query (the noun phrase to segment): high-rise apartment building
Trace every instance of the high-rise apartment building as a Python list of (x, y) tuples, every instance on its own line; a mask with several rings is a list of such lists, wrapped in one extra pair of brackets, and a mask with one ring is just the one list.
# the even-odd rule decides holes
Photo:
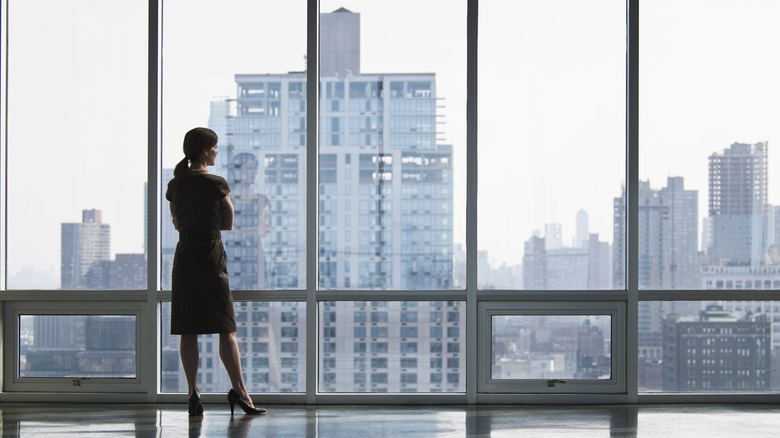
[[(363, 73), (360, 68), (360, 15), (344, 9), (321, 15), (319, 162), (319, 288), (377, 290), (372, 298), (382, 299), (380, 290), (425, 290), (453, 288), (453, 147), (437, 143), (437, 81), (434, 73)], [(209, 126), (218, 133), (220, 141), (215, 173), (224, 176), (230, 185), (235, 214), (233, 231), (222, 232), (232, 290), (302, 290), (306, 283), (306, 73), (292, 72), (283, 74), (236, 74), (236, 97), (212, 102)], [(326, 392), (436, 392), (465, 390), (463, 352), (465, 309), (461, 302), (376, 301), (322, 302), (320, 306), (320, 390)], [(236, 302), (237, 334), (250, 390), (265, 392), (302, 392), (305, 388), (305, 303), (292, 302), (278, 303)], [(221, 390), (221, 374), (212, 376), (205, 368), (205, 379)], [(201, 356), (217, 366), (216, 348)], [(203, 337), (201, 351), (207, 351), (213, 337)]]
[(82, 221), (78, 223), (61, 223), (61, 289), (79, 289), (86, 288), (90, 269), (100, 270), (99, 265), (101, 261), (109, 261), (111, 257), (110, 248), (110, 225), (102, 223), (102, 210), (82, 210)]
[[(639, 192), (639, 287), (643, 289), (674, 289), (697, 288), (699, 283), (698, 268), (698, 192), (694, 190), (685, 190), (683, 177), (668, 177), (667, 186), (659, 190), (651, 189), (649, 181), (640, 181)], [(622, 283), (625, 279), (617, 277), (625, 271), (625, 247), (618, 244), (626, 241), (625, 230), (625, 192), (621, 198), (615, 198), (614, 262), (615, 268), (615, 281)]]
[(766, 242), (766, 228), (769, 211), (768, 198), (768, 142), (752, 144), (735, 143), (721, 153), (714, 153), (709, 158), (709, 213), (712, 223), (712, 239), (711, 255), (715, 262), (723, 264), (757, 266), (761, 264)]

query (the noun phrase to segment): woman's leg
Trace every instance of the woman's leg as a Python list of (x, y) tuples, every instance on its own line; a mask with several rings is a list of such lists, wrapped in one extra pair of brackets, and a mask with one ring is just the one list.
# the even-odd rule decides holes
[(240, 397), (245, 400), (249, 406), (254, 406), (246, 388), (242, 373), (239, 351), (235, 332), (231, 333), (220, 333), (220, 356), (228, 374), (232, 384), (233, 390), (237, 392)]
[(198, 363), (199, 359), (198, 340), (197, 335), (191, 334), (181, 335), (180, 346), (180, 355), (185, 374), (188, 384), (188, 394), (192, 394), (194, 390), (200, 392), (197, 383)]

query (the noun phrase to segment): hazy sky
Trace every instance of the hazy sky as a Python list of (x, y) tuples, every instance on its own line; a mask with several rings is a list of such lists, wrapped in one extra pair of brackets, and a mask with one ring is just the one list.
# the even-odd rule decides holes
[[(484, 0), (480, 6), (480, 118), (479, 245), (496, 262), (520, 263), (523, 242), (549, 222), (563, 223), (565, 243), (573, 238), (575, 213), (584, 208), (590, 215), (590, 229), (606, 241), (612, 241), (612, 199), (619, 195), (624, 178), (625, 12), (623, 0), (584, 2), (580, 0), (506, 2)], [(146, 166), (146, 3), (92, 0), (73, 3), (26, 0), (11, 3), (9, 101), (8, 267), (11, 277), (23, 267), (60, 270), (60, 222), (79, 222), (82, 208), (99, 208), (112, 228), (113, 252), (141, 252), (143, 248), (143, 188)], [(707, 156), (736, 142), (770, 141), (770, 175), (780, 168), (774, 152), (780, 114), (780, 2), (769, 0), (656, 0), (642, 3), (640, 173), (655, 188), (663, 188), (667, 176), (685, 176), (686, 188), (699, 190), (700, 220), (706, 214)], [(305, 70), (305, 1), (195, 0), (164, 1), (163, 82), (163, 165), (171, 168), (181, 157), (181, 137), (190, 127), (207, 124), (210, 100), (235, 94), (235, 73), (282, 73)], [(362, 72), (435, 72), (439, 97), (443, 99), (444, 139), (455, 147), (455, 241), (464, 242), (465, 217), (466, 1), (322, 1), (323, 13), (343, 7), (361, 14)], [(770, 202), (778, 197), (778, 181), (770, 176)]]

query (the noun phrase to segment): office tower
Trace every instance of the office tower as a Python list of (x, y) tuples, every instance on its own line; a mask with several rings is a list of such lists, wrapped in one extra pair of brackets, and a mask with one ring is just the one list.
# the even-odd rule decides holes
[(760, 265), (766, 241), (766, 223), (769, 210), (767, 194), (768, 186), (768, 142), (752, 144), (735, 143), (721, 153), (713, 153), (709, 158), (709, 215), (712, 220), (713, 236), (711, 255), (714, 261), (721, 264), (755, 266)]
[(612, 273), (612, 253), (609, 243), (600, 241), (598, 233), (590, 233), (587, 243), (588, 253), (588, 290), (606, 290), (611, 289), (613, 284)]
[(739, 318), (723, 310), (723, 306), (709, 305), (697, 318), (669, 317), (664, 320), (663, 353), (663, 391), (675, 391), (698, 392), (721, 391), (746, 392), (765, 391), (769, 389), (772, 366), (770, 337), (771, 333), (770, 320), (765, 316), (754, 317), (749, 315)]
[(61, 223), (61, 289), (82, 289), (87, 287), (87, 275), (91, 269), (96, 273), (101, 271), (99, 262), (110, 260), (110, 225), (102, 223), (102, 210), (82, 210), (82, 223)]
[[(651, 189), (649, 181), (640, 181), (639, 193), (639, 289), (676, 289), (699, 288), (697, 243), (698, 233), (698, 210), (697, 191), (684, 189), (683, 177), (668, 177), (667, 186), (659, 190)], [(625, 275), (625, 190), (623, 196), (614, 200), (614, 250), (615, 282), (623, 283), (624, 279), (617, 277)]]
[(534, 236), (524, 243), (523, 270), (523, 283), (525, 288), (533, 290), (541, 290), (546, 288), (546, 261), (545, 238)]
[(588, 213), (584, 210), (578, 210), (576, 218), (576, 232), (573, 244), (573, 247), (578, 248), (583, 248), (588, 246), (590, 241), (589, 228), (589, 220)]

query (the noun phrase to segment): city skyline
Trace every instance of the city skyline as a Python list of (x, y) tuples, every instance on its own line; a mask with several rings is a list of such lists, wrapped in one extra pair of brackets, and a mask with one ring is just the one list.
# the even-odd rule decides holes
[[(671, 175), (685, 176), (687, 187), (702, 194), (706, 192), (706, 166), (700, 164), (709, 154), (734, 142), (754, 143), (768, 140), (770, 145), (777, 136), (777, 108), (758, 96), (777, 95), (777, 83), (764, 79), (778, 72), (777, 61), (766, 57), (758, 57), (754, 53), (771, 53), (771, 41), (778, 41), (775, 28), (760, 24), (773, 14), (767, 9), (778, 5), (756, 2), (740, 6), (741, 17), (752, 24), (749, 32), (728, 32), (729, 43), (723, 46), (710, 43), (725, 38), (718, 33), (720, 29), (739, 29), (740, 24), (725, 5), (714, 5), (704, 10), (687, 4), (656, 2), (643, 6), (642, 66), (641, 135), (640, 179), (656, 184)], [(105, 182), (89, 187), (89, 179), (79, 184), (82, 194), (76, 197), (86, 201), (56, 209), (65, 216), (57, 218), (45, 212), (33, 210), (23, 223), (12, 214), (9, 218), (9, 252), (8, 265), (9, 287), (13, 288), (15, 275), (25, 269), (38, 275), (52, 266), (54, 273), (59, 265), (57, 247), (46, 249), (45, 242), (59, 242), (57, 231), (59, 224), (76, 218), (82, 208), (101, 208), (104, 212), (106, 221), (115, 228), (117, 237), (113, 243), (117, 252), (138, 253), (142, 247), (142, 198), (138, 193), (143, 181), (145, 149), (141, 146), (137, 165), (126, 166), (137, 171), (136, 184), (128, 188), (125, 178), (124, 186), (112, 192), (125, 201), (120, 203), (113, 201), (100, 202), (106, 195), (94, 192), (95, 188), (116, 186), (111, 172), (101, 171), (101, 178), (106, 177)], [(293, 47), (262, 47), (261, 56), (253, 57), (240, 56), (240, 45), (221, 44), (214, 35), (208, 36), (225, 52), (219, 54), (219, 66), (208, 66), (210, 82), (223, 84), (216, 87), (207, 86), (209, 82), (180, 82), (180, 89), (167, 89), (167, 106), (173, 112), (164, 114), (166, 127), (162, 143), (166, 151), (173, 150), (173, 154), (163, 153), (163, 161), (177, 159), (181, 133), (193, 125), (205, 125), (208, 110), (191, 102), (209, 100), (216, 95), (228, 95), (232, 91), (231, 80), (235, 72), (299, 71), (305, 69), (305, 37), (305, 23), (298, 19), (301, 28), (275, 29), (276, 23), (271, 23), (262, 30), (270, 35), (287, 35), (283, 39), (293, 41)], [(423, 57), (419, 49), (400, 57), (391, 55), (397, 51), (385, 48), (392, 42), (382, 40), (390, 20), (377, 20), (373, 3), (356, 6), (350, 2), (336, 2), (322, 5), (323, 12), (344, 6), (361, 12), (371, 25), (365, 26), (362, 35), (364, 45), (370, 40), (373, 47), (381, 47), (367, 53), (362, 61), (366, 70), (389, 71), (387, 65), (406, 71), (436, 71), (442, 90), (439, 94), (445, 95), (450, 126), (461, 126), (455, 117), (462, 113), (463, 93), (462, 82), (448, 83), (454, 75), (433, 65), (425, 67), (426, 60), (419, 66), (409, 67), (403, 63), (419, 62)], [(564, 234), (574, 230), (572, 223), (559, 218), (573, 218), (573, 214), (564, 214), (563, 207), (569, 197), (554, 196), (558, 201), (554, 216), (549, 205), (535, 205), (529, 213), (500, 215), (532, 222), (528, 225), (507, 227), (490, 226), (486, 214), (479, 223), (491, 229), (516, 229), (521, 231), (514, 238), (520, 242), (528, 239), (535, 229), (542, 230), (545, 223), (563, 223)], [(176, 53), (178, 38), (174, 35), (186, 35), (185, 28), (173, 19), (166, 21), (166, 77), (175, 78), (181, 70), (177, 65)], [(583, 208), (591, 214), (591, 230), (609, 241), (611, 233), (611, 215), (576, 202), (566, 207), (573, 211)], [(516, 265), (523, 252), (515, 250), (507, 257), (506, 251), (489, 244), (487, 236), (481, 233), (479, 237), (480, 251), (487, 251), (495, 265)], [(77, 156), (84, 162), (77, 164), (59, 152), (55, 161), (83, 170), (85, 175), (91, 175), (89, 155), (105, 157), (112, 160), (114, 152), (109, 150), (94, 153), (85, 151)], [(690, 41), (697, 44), (699, 56), (686, 58), (688, 43), (676, 48), (662, 46), (668, 40), (653, 38), (660, 32), (661, 17), (671, 20), (672, 27), (663, 28), (670, 41)], [(481, 78), (490, 78), (489, 73), (513, 69), (522, 72), (524, 67), (515, 61), (500, 68), (491, 68), (490, 46), (481, 46)], [(737, 96), (724, 89), (717, 95), (736, 103), (726, 106), (714, 103), (708, 93), (714, 89), (706, 81), (734, 84), (740, 91)], [(285, 5), (286, 1), (271, 4), (272, 10), (281, 17), (294, 17), (303, 11), (305, 5)], [(686, 118), (675, 114), (675, 105), (668, 106), (670, 94), (683, 97), (688, 108), (702, 106), (708, 111), (686, 111)], [(41, 246), (34, 254), (17, 240), (17, 236), (28, 234), (34, 231), (41, 236)], [(23, 77), (35, 78), (36, 63), (17, 60), (11, 68), (30, 68), (14, 75), (14, 81), (21, 81)], [(36, 161), (24, 152), (37, 153), (35, 147), (23, 148), (11, 148), (9, 159), (16, 163)], [(173, 2), (165, 2), (172, 17), (197, 18), (197, 3), (188, 3), (192, 8), (189, 13), (177, 13), (179, 6)], [(692, 72), (673, 78), (656, 67), (668, 64), (686, 66), (684, 72)], [(543, 9), (532, 9), (527, 5), (516, 5), (523, 8), (522, 17), (547, 17), (550, 11)], [(67, 12), (53, 10), (42, 14), (37, 11), (36, 20), (57, 20)], [(9, 212), (17, 211), (13, 207), (20, 199), (16, 186), (10, 185), (9, 190)], [(496, 25), (488, 27), (484, 26), (480, 41), (488, 43), (493, 36), (488, 32), (511, 27)], [(708, 75), (696, 76), (699, 85), (685, 87), (686, 82), (697, 67), (706, 70)], [(465, 59), (465, 48), (462, 54), (456, 50), (453, 57), (441, 57), (441, 61), (453, 65)], [(773, 199), (780, 193), (777, 189), (778, 179), (769, 177), (770, 203), (777, 204)], [(442, 37), (446, 47), (460, 47), (459, 41), (465, 41), (465, 34), (461, 37)], [(609, 195), (601, 198), (608, 200), (618, 195), (621, 182), (609, 183)], [(625, 16), (622, 7), (612, 4), (604, 7), (612, 11), (605, 17)], [(209, 13), (209, 19), (216, 18), (213, 13), (240, 16), (226, 4), (225, 9)], [(492, 20), (490, 3), (481, 6), (481, 19)], [(456, 139), (454, 130), (449, 130), (448, 139), (452, 138), (456, 150), (464, 147), (464, 143)], [(20, 27), (15, 29), (20, 38), (13, 41), (34, 41), (33, 36), (25, 37)], [(138, 59), (145, 59), (146, 46), (142, 44), (135, 46), (139, 50)], [(686, 29), (692, 24), (705, 31), (691, 35)], [(93, 136), (80, 143), (92, 145), (99, 136), (96, 130)], [(447, 14), (458, 16), (466, 12), (454, 6)], [(680, 159), (668, 160), (664, 158), (678, 152), (686, 153)], [(9, 132), (9, 144), (18, 144), (13, 142), (19, 129)], [(24, 5), (17, 5), (14, 13), (25, 16)], [(10, 95), (11, 102), (17, 108), (25, 108), (24, 104), (13, 100), (15, 95)], [(456, 226), (463, 226), (463, 216), (455, 214)], [(53, 198), (69, 199), (55, 188)], [(779, 158), (770, 152), (770, 168), (780, 168), (771, 164)], [(145, 102), (142, 98), (137, 113), (142, 114), (145, 110)], [(712, 111), (716, 108), (729, 108), (727, 113), (719, 114)], [(723, 63), (718, 59), (733, 59), (750, 61)], [(746, 70), (736, 66), (748, 65), (761, 66)], [(674, 18), (665, 13), (671, 8), (677, 13)], [(508, 154), (504, 162), (518, 161)], [(420, 39), (420, 34), (416, 34), (402, 38)], [(455, 173), (456, 187), (462, 174)], [(140, 16), (137, 22), (144, 28), (145, 23)], [(10, 115), (13, 122), (20, 112), (16, 112)], [(480, 191), (480, 201), (489, 195)], [(483, 86), (480, 92), (489, 93), (490, 89)], [(139, 144), (145, 144), (145, 137), (141, 134)], [(592, 191), (604, 193), (603, 189), (593, 187)], [(13, 173), (8, 175), (13, 182), (17, 177)], [(461, 233), (456, 232), (456, 243), (462, 243), (458, 237)], [(94, 66), (96, 72), (105, 71), (98, 66)], [(85, 93), (89, 94), (89, 88), (79, 88)], [(707, 145), (703, 150), (693, 145)], [(666, 108), (661, 113), (653, 108)], [(24, 82), (12, 82), (22, 86), (26, 86)], [(591, 142), (583, 138), (583, 146)], [(739, 113), (737, 108), (749, 108)], [(17, 49), (14, 53), (19, 54), (25, 51)], [(132, 52), (128, 52), (129, 59), (133, 59)], [(384, 17), (387, 11), (377, 13)], [(69, 132), (64, 126), (60, 132)], [(729, 122), (712, 122), (724, 119)], [(717, 57), (712, 53), (717, 47)], [(432, 9), (436, 5), (424, 5)], [(243, 32), (244, 26), (236, 26)], [(64, 59), (61, 65), (69, 65)], [(22, 109), (21, 113), (33, 113)], [(179, 65), (186, 69), (187, 63)], [(81, 50), (90, 50), (91, 45)], [(695, 161), (688, 156), (697, 156)], [(190, 52), (182, 51), (188, 57)], [(537, 58), (544, 64), (544, 58)]]

